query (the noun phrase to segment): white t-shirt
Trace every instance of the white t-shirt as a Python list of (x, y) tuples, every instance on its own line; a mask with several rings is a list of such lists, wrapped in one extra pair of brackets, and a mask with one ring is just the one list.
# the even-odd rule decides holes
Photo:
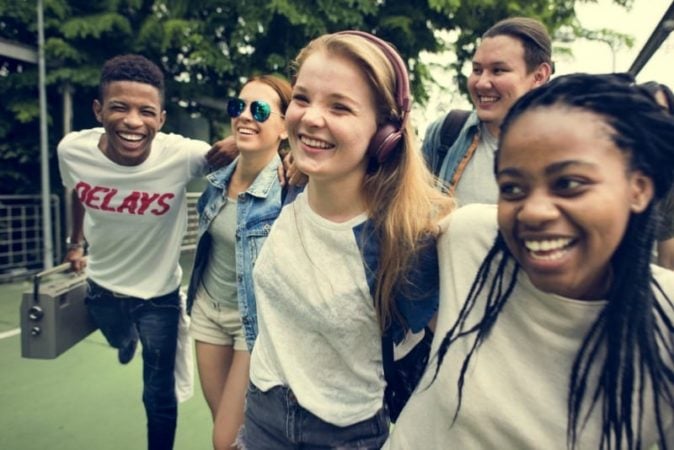
[(178, 262), (181, 241), (186, 230), (187, 218), (185, 195), (187, 182), (203, 174), (206, 167), (205, 154), (210, 147), (207, 143), (173, 134), (158, 133), (153, 141), (150, 156), (138, 166), (122, 166), (108, 159), (97, 146), (104, 131), (101, 127), (67, 134), (58, 145), (59, 166), (64, 185), (75, 191), (85, 207), (84, 234), (89, 244), (87, 272), (90, 279), (106, 288), (119, 293), (145, 299), (163, 295), (176, 289), (180, 283), (182, 272)]
[(479, 129), (480, 136), (477, 147), (472, 157), (467, 164), (457, 184), (454, 195), (458, 205), (463, 206), (474, 203), (478, 203), (495, 204), (498, 198), (498, 188), (494, 174), (494, 165), (495, 155), (498, 145), (498, 139), (491, 134), (484, 123), (480, 122)]
[(305, 193), (301, 193), (294, 202), (284, 207), (257, 259), (254, 270), (255, 294), (257, 302), (259, 333), (251, 357), (250, 377), (252, 382), (263, 391), (281, 385), (291, 388), (300, 405), (325, 421), (338, 426), (347, 426), (372, 417), (383, 405), (384, 382), (381, 349), (381, 339), (374, 306), (354, 229), (368, 219), (364, 213), (344, 223), (335, 223), (318, 216), (308, 205)]
[[(438, 242), (441, 278), (439, 315), (428, 368), (418, 388), (402, 412), (384, 449), (545, 449), (566, 449), (568, 387), (572, 364), (584, 337), (604, 305), (603, 301), (592, 302), (575, 300), (542, 292), (533, 286), (524, 272), (519, 272), (518, 283), (487, 338), (474, 355), (466, 374), (461, 408), (456, 423), (452, 423), (457, 404), (457, 378), (472, 339), (461, 339), (450, 346), (436, 380), (429, 386), (437, 365), (437, 348), (458, 315), (480, 265), (495, 239), (497, 230), (495, 205), (470, 205), (454, 212), (449, 218), (447, 231)], [(601, 423), (599, 404), (579, 437), (577, 449), (597, 450)], [(652, 416), (652, 404), (647, 398), (644, 409), (643, 449), (651, 448), (656, 440), (655, 422)], [(671, 299), (674, 294), (674, 273), (654, 266), (653, 274)], [(672, 412), (665, 405), (663, 421), (673, 440)], [(671, 316), (671, 307), (664, 306)], [(482, 311), (480, 303), (475, 308)]]

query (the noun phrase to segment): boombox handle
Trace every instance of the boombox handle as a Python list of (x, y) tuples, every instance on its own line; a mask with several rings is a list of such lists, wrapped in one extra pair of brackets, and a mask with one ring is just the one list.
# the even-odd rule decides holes
[(57, 273), (64, 272), (71, 268), (71, 263), (67, 262), (54, 267), (38, 273), (33, 277), (33, 299), (35, 304), (39, 303), (39, 292), (40, 282), (43, 277)]

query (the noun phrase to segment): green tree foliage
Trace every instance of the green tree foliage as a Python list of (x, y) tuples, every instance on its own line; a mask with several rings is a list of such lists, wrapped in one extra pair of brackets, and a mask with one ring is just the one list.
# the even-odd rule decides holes
[[(431, 80), (429, 69), (419, 59), (420, 51), (437, 52), (453, 46), (458, 59), (446, 68), (460, 86), (466, 85), (461, 69), (472, 53), (475, 41), (490, 25), (507, 16), (524, 15), (540, 18), (553, 33), (561, 27), (571, 28), (577, 36), (583, 31), (575, 21), (574, 0), (533, 0), (518, 2), (506, 0), (316, 0), (44, 0), (45, 38), (50, 126), (50, 151), (53, 155), (56, 143), (63, 133), (61, 110), (61, 93), (65, 85), (74, 88), (74, 129), (94, 126), (91, 108), (100, 67), (105, 60), (114, 55), (131, 52), (140, 53), (159, 63), (166, 72), (169, 118), (179, 108), (208, 117), (214, 130), (227, 120), (221, 108), (222, 100), (236, 92), (245, 78), (253, 73), (274, 72), (289, 75), (288, 64), (308, 40), (321, 34), (349, 28), (370, 31), (395, 44), (409, 64), (415, 98), (423, 103), (427, 98), (424, 86)], [(2, 193), (37, 192), (39, 141), (37, 70), (35, 66), (0, 57), (0, 183)], [(0, 0), (0, 38), (36, 46), (36, 1)], [(453, 31), (457, 42), (448, 44), (438, 37), (440, 31)], [(632, 0), (615, 0), (624, 5)]]

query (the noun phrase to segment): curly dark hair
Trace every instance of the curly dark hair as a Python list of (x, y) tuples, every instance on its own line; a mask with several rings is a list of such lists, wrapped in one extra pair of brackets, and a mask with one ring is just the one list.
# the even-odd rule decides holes
[[(516, 120), (527, 111), (559, 106), (591, 112), (600, 116), (612, 129), (612, 139), (616, 146), (627, 155), (631, 169), (640, 171), (652, 179), (656, 197), (642, 213), (631, 213), (625, 233), (611, 260), (613, 276), (606, 298), (607, 302), (582, 342), (569, 375), (567, 441), (568, 448), (575, 448), (579, 432), (591, 410), (600, 406), (602, 422), (601, 449), (643, 449), (641, 433), (645, 408), (652, 408), (657, 424), (660, 449), (667, 449), (662, 412), (674, 407), (674, 324), (670, 315), (674, 305), (652, 275), (650, 263), (657, 221), (655, 202), (667, 194), (674, 176), (674, 118), (655, 103), (644, 89), (636, 86), (630, 76), (618, 74), (604, 75), (575, 74), (560, 77), (524, 95), (511, 108), (501, 126), (501, 144)], [(454, 418), (458, 416), (468, 367), (479, 346), (487, 339), (516, 284), (520, 269), (500, 233), (479, 269), (467, 298), (457, 320), (447, 333), (439, 347), (436, 377), (449, 347), (459, 339), (473, 339), (461, 368), (458, 384), (458, 404)], [(482, 295), (486, 296), (487, 305), (478, 309), (476, 300)], [(509, 263), (515, 266), (513, 271), (504, 270)], [(495, 168), (499, 165), (497, 151)]]
[(160, 98), (163, 108), (164, 103), (165, 83), (163, 72), (157, 65), (142, 55), (132, 54), (126, 54), (113, 57), (105, 62), (102, 68), (99, 85), (99, 101), (103, 102), (104, 91), (108, 84), (115, 81), (133, 81), (151, 85), (155, 87), (159, 90)]

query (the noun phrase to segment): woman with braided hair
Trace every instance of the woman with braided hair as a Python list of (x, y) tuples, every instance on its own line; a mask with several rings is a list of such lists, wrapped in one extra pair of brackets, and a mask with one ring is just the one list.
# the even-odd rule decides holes
[[(671, 270), (674, 269), (674, 189), (661, 201), (659, 206), (661, 218), (661, 223), (656, 234), (657, 244), (657, 263), (662, 266)], [(650, 81), (638, 85), (651, 94), (652, 98), (666, 111), (674, 115), (674, 94), (668, 86), (654, 81)]]
[(428, 369), (397, 422), (386, 448), (535, 449), (648, 449), (657, 443), (661, 449), (674, 448), (674, 272), (649, 264), (657, 224), (655, 202), (669, 191), (674, 173), (674, 118), (656, 105), (645, 92), (625, 76), (579, 74), (560, 77), (520, 98), (505, 118), (495, 162), (495, 173), (500, 192), (497, 206), (470, 205), (453, 213), (445, 223), (447, 230), (438, 242), (441, 280), (438, 320)]

